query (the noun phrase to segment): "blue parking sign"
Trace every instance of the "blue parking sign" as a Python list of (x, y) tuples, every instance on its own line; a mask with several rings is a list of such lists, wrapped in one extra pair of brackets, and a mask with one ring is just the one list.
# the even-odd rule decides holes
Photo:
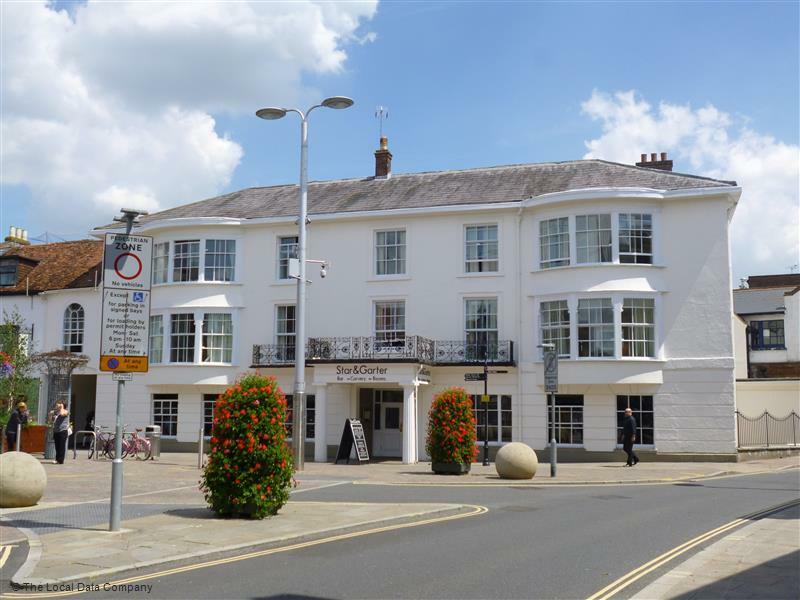
[(144, 292), (133, 292), (133, 301), (136, 302), (144, 302)]

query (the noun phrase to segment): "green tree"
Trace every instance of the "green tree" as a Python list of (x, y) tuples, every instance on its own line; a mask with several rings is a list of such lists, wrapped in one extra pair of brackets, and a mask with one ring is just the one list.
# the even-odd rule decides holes
[(32, 352), (29, 330), (22, 316), (15, 309), (10, 313), (3, 311), (3, 320), (0, 324), (0, 350), (9, 356), (13, 369), (6, 377), (0, 377), (0, 397), (4, 400), (3, 404), (6, 414), (11, 412), (15, 400), (24, 395), (31, 389), (33, 381), (31, 356)]

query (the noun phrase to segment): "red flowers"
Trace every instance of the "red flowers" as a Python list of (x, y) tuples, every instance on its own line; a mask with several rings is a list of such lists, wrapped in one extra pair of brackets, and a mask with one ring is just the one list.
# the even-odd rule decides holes
[(203, 477), (202, 490), (211, 508), (221, 515), (240, 515), (244, 512), (252, 517), (259, 518), (276, 513), (287, 500), (292, 480), (291, 452), (285, 442), (286, 401), (274, 379), (255, 375), (247, 375), (218, 397), (215, 407), (209, 459)]
[(463, 463), (468, 463), (473, 461), (477, 455), (475, 424), (471, 399), (463, 388), (450, 388), (436, 396), (429, 412), (429, 422), (426, 449), (434, 462)]

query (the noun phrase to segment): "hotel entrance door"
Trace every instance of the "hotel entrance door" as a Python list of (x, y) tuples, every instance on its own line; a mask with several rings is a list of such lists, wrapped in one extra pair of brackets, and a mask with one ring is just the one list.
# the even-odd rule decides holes
[(373, 452), (374, 456), (391, 457), (401, 457), (403, 440), (402, 434), (403, 424), (403, 395), (402, 390), (372, 390), (373, 394), (374, 417), (373, 426)]

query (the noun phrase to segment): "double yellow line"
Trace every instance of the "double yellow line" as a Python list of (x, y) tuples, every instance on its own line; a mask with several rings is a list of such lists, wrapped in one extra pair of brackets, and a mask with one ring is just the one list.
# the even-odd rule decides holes
[[(434, 517), (418, 521), (383, 526), (361, 531), (341, 534), (280, 547), (263, 550), (221, 559), (214, 560), (132, 577), (107, 583), (110, 585), (121, 586), (138, 583), (147, 580), (169, 576), (195, 570), (218, 566), (265, 556), (292, 551), (329, 543), (351, 539), (374, 534), (460, 519), (481, 515), (489, 512), (486, 506), (464, 504), (460, 506), (471, 509), (470, 512), (462, 513), (441, 517)], [(65, 591), (46, 593), (23, 593), (15, 592), (0, 594), (1, 598), (46, 598), (70, 596), (85, 593), (81, 591)], [(97, 583), (96, 577), (94, 583)]]
[(641, 578), (697, 546), (713, 538), (745, 524), (752, 520), (764, 517), (787, 508), (800, 504), (800, 499), (797, 499), (754, 513), (741, 517), (692, 539), (655, 558), (613, 582), (589, 597), (587, 600), (607, 600), (620, 592)]

